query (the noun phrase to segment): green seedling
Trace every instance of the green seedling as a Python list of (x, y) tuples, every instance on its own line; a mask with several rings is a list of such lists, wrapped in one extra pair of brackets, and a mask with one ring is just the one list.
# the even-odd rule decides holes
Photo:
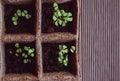
[(26, 65), (29, 61), (30, 64), (31, 60), (29, 59), (24, 59), (23, 61)]
[(73, 54), (75, 50), (75, 46), (71, 46), (70, 50)]
[(17, 57), (20, 55), (17, 53), (14, 55)]
[[(68, 64), (68, 55), (69, 51), (67, 45), (59, 45), (59, 52), (58, 61), (59, 63), (64, 65), (65, 66), (69, 65)], [(75, 49), (75, 46), (71, 46), (70, 51), (72, 53), (74, 53)]]
[(22, 49), (20, 48), (19, 47), (16, 51), (16, 53), (22, 53)]
[(67, 23), (73, 21), (72, 13), (70, 12), (65, 12), (64, 10), (60, 10), (57, 3), (54, 3), (53, 6), (54, 9), (53, 18), (52, 18), (55, 25), (55, 26), (59, 26), (58, 25), (65, 27), (63, 26), (66, 26)]
[[(59, 53), (58, 62), (64, 65), (65, 66), (67, 66), (68, 62), (68, 60), (66, 60), (66, 59), (68, 55), (67, 56), (68, 51), (68, 47), (65, 45), (59, 45)], [(64, 56), (65, 56), (65, 57), (64, 58)]]
[(15, 47), (18, 48), (19, 48), (19, 43), (15, 43)]
[(23, 10), (23, 11), (19, 9), (15, 12), (17, 13), (14, 13), (14, 17), (13, 15), (12, 20), (13, 25), (16, 25), (14, 26), (18, 25), (18, 18), (21, 17), (25, 17), (26, 19), (30, 19), (31, 17), (31, 15), (27, 13), (29, 12), (27, 10)]
[[(30, 47), (31, 46), (24, 46), (24, 49), (22, 49), (19, 43), (15, 43), (15, 45), (14, 45), (16, 50), (15, 55), (17, 57), (21, 57), (23, 59), (23, 63), (26, 63), (24, 64), (29, 63), (31, 62), (31, 60), (30, 58), (33, 58), (35, 56), (34, 51), (35, 53), (35, 49)], [(10, 54), (14, 53), (10, 50), (10, 52), (9, 50)]]

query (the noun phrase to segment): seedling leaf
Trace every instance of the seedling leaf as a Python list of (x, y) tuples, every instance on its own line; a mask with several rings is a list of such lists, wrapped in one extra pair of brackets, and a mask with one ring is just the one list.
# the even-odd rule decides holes
[(59, 54), (59, 56), (63, 55), (62, 51), (60, 51)]
[(60, 57), (63, 61), (64, 58), (63, 55), (60, 55)]
[(73, 54), (75, 50), (75, 46), (71, 46), (70, 50)]
[(17, 13), (14, 13), (14, 17), (18, 16)]
[(58, 26), (58, 22), (56, 20), (55, 25)]
[(68, 54), (65, 59), (67, 62), (68, 60)]
[(72, 21), (73, 20), (72, 16), (71, 18), (67, 18), (68, 21)]
[(62, 63), (62, 60), (59, 56), (58, 59), (59, 63)]
[(53, 17), (54, 15), (57, 19), (59, 17), (57, 13), (58, 12), (54, 12), (54, 13)]
[(67, 15), (68, 17), (72, 16), (72, 13), (69, 12)]
[(53, 5), (54, 9), (56, 7), (58, 7), (58, 5), (59, 4), (55, 3)]
[(64, 23), (63, 21), (62, 26), (65, 27), (66, 25), (65, 21)]
[(59, 50), (63, 49), (62, 48), (62, 45), (59, 45)]
[(24, 57), (25, 58), (27, 58), (28, 57), (27, 53)]
[(22, 57), (26, 56), (25, 55), (25, 53), (22, 53)]
[(29, 12), (26, 10), (22, 11), (26, 14)]
[(12, 21), (17, 21), (16, 17), (12, 17)]
[(19, 9), (18, 8), (17, 13), (21, 13), (21, 10)]
[(57, 11), (58, 16), (62, 16), (61, 12), (58, 10)]
[(67, 14), (65, 11), (63, 15), (64, 17), (68, 15)]
[(15, 47), (18, 48), (19, 48), (19, 43), (15, 43)]
[(62, 25), (62, 20), (57, 21), (59, 22), (59, 25)]
[(68, 47), (65, 45), (63, 45), (63, 49), (66, 49)]
[(29, 19), (29, 15), (27, 13), (25, 17), (27, 18), (25, 19)]
[(28, 63), (27, 59), (24, 59), (23, 61), (25, 64)]
[(67, 20), (63, 21), (66, 23), (67, 23)]
[(22, 49), (20, 48), (19, 47), (16, 51), (16, 53), (22, 53)]
[(28, 15), (29, 19), (31, 18), (31, 15)]
[(24, 18), (26, 14), (23, 12), (22, 11), (22, 15)]
[(32, 52), (31, 57), (34, 57), (34, 53), (33, 54)]
[(33, 52), (30, 48), (28, 51), (29, 55), (30, 54)]
[(66, 12), (63, 10), (61, 10), (61, 13), (64, 14)]
[(68, 53), (68, 49), (64, 49), (66, 50), (63, 50), (63, 53)]
[(18, 24), (17, 21), (14, 21), (13, 24), (14, 25), (16, 26)]
[(26, 46), (24, 46), (24, 50), (27, 51), (30, 49)]
[(17, 16), (22, 16), (22, 14), (20, 13), (16, 13), (19, 15)]
[(18, 57), (20, 55), (17, 53), (14, 55)]
[(68, 63), (65, 59), (63, 62), (65, 67), (66, 65), (67, 67)]
[(57, 17), (55, 16), (53, 16), (53, 20), (56, 21), (57, 19)]

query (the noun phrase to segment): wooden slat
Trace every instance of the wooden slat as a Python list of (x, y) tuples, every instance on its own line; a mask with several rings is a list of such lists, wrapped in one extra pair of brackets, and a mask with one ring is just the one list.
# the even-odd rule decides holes
[(3, 32), (4, 24), (3, 25), (4, 19), (4, 15), (3, 17), (4, 13), (5, 12), (2, 12), (4, 8), (3, 7), (1, 0), (0, 1), (0, 81), (2, 80), (2, 76), (4, 76), (5, 69), (4, 66), (5, 66), (4, 61), (5, 63), (4, 56), (4, 49), (3, 44), (4, 46), (2, 39)]
[(42, 3), (51, 3), (55, 2), (59, 3), (63, 3), (68, 2), (73, 0), (42, 0)]
[(6, 42), (19, 42), (17, 41), (22, 42), (30, 42), (35, 41), (35, 36), (34, 35), (26, 34), (6, 34), (5, 36), (4, 34), (3, 41)]
[(32, 0), (2, 0), (7, 4), (27, 4), (32, 2)]
[(41, 9), (42, 11), (41, 7), (42, 8), (41, 4), (42, 6), (41, 0), (36, 0), (36, 8), (37, 14), (36, 12), (37, 17), (36, 15), (37, 20), (36, 25), (36, 50), (37, 54), (36, 52), (36, 57), (37, 61), (36, 59), (37, 63), (37, 68), (38, 80), (40, 81), (42, 77), (43, 68), (42, 64), (43, 66), (42, 62), (42, 58), (41, 60), (42, 56), (42, 49), (41, 40), (38, 38), (41, 37)]
[(7, 74), (3, 77), (3, 81), (38, 81), (38, 78), (36, 76), (29, 74), (14, 74), (10, 73), (12, 74)]
[[(71, 81), (79, 81), (75, 78), (77, 77), (68, 72), (54, 72), (52, 73), (44, 73), (43, 78), (42, 77), (41, 81), (55, 81), (57, 80), (68, 81), (66, 80)], [(49, 76), (49, 77), (48, 78), (48, 76)]]
[(52, 42), (50, 43), (55, 42), (53, 43), (64, 42), (71, 41), (76, 39), (76, 35), (69, 33), (52, 33), (50, 34), (42, 34), (41, 37), (40, 37), (43, 43), (46, 42)]
[(83, 70), (83, 81), (120, 81), (119, 78), (119, 39), (119, 25), (120, 27), (119, 17), (120, 13), (119, 12), (119, 6), (120, 8), (119, 0), (82, 0), (82, 26), (81, 30), (82, 34), (81, 41), (82, 60)]

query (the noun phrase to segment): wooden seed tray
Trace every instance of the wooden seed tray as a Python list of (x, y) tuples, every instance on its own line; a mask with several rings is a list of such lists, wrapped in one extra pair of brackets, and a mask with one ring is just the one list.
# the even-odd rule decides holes
[[(73, 24), (74, 22), (73, 29), (74, 32), (59, 32), (47, 34), (48, 33), (43, 33), (41, 32), (42, 24), (41, 26), (42, 18), (42, 4), (45, 3), (51, 3), (56, 2), (60, 4), (65, 3), (72, 1), (72, 0), (0, 0), (0, 81), (82, 81), (81, 70), (81, 64), (80, 47), (80, 32), (81, 34), (80, 25), (80, 0), (73, 0), (74, 3), (73, 2), (74, 15), (74, 19)], [(36, 56), (37, 68), (36, 66), (37, 74), (38, 75), (26, 74), (17, 74), (13, 73), (9, 74), (6, 74), (5, 59), (5, 43), (19, 42), (17, 41), (22, 42), (35, 42)], [(71, 41), (75, 41), (76, 47), (76, 52), (74, 57), (73, 58), (74, 60), (71, 67), (75, 68), (74, 72), (62, 72), (44, 73), (43, 70), (42, 53), (42, 43), (55, 43), (68, 42)], [(36, 31), (34, 35), (32, 34), (26, 34), (28, 33), (22, 34), (6, 34), (5, 31), (5, 21), (4, 16), (5, 12), (4, 7), (5, 9), (5, 4), (21, 5), (26, 4), (33, 3), (31, 2), (35, 2), (36, 8), (35, 12), (36, 14), (36, 18), (35, 29)]]

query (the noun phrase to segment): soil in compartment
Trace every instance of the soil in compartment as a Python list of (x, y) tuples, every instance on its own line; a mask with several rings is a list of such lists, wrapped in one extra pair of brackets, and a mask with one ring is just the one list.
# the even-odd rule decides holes
[(42, 46), (42, 51), (43, 65), (43, 71), (44, 73), (55, 72), (71, 72), (75, 70), (75, 69), (72, 65), (73, 60), (73, 56), (75, 56), (74, 52), (73, 54), (70, 52), (68, 52), (68, 64), (69, 65), (65, 66), (62, 64), (58, 62), (58, 58), (59, 54), (58, 56), (59, 50), (59, 45), (63, 45), (63, 44), (68, 46), (68, 49), (73, 45), (75, 44), (73, 42), (69, 42), (67, 43), (57, 43), (51, 44), (53, 43), (49, 44), (51, 43), (43, 43)]
[[(10, 34), (15, 34), (18, 33), (16, 34), (22, 33), (26, 33), (35, 34), (35, 22), (36, 24), (35, 13), (36, 13), (35, 10), (35, 4), (33, 3), (31, 4), (22, 5), (18, 5), (6, 4), (5, 7), (5, 16), (4, 14), (5, 20), (5, 26), (6, 28), (5, 33)], [(31, 15), (31, 18), (29, 19), (24, 18), (26, 17), (19, 17), (18, 20), (18, 25), (16, 26), (14, 26), (12, 22), (12, 18), (14, 15), (14, 13), (16, 13), (18, 9), (22, 10), (26, 10), (29, 12), (27, 13)]]
[[(53, 13), (54, 12), (53, 3), (43, 3), (42, 6), (42, 33), (46, 33), (61, 32), (73, 32), (73, 20), (72, 22), (68, 22), (66, 26), (65, 27), (59, 26), (55, 26), (52, 19)], [(63, 9), (67, 12), (69, 12), (73, 13), (73, 1), (70, 2), (59, 4), (59, 9)], [(74, 21), (74, 18), (73, 19)]]
[[(15, 44), (16, 43), (6, 43), (5, 46), (5, 58), (6, 62), (5, 60), (6, 64), (6, 73), (19, 73), (17, 74), (25, 73), (29, 73), (35, 75), (36, 75), (36, 62), (35, 55), (33, 58), (31, 57), (28, 58), (31, 59), (31, 62), (27, 63), (24, 63), (23, 60), (22, 54), (19, 54), (19, 57), (15, 56), (16, 51)], [(20, 46), (23, 50), (25, 45), (27, 46), (31, 46), (30, 47), (35, 49), (35, 47), (34, 42), (30, 42), (32, 43), (19, 43)], [(9, 52), (12, 51), (12, 53)]]

